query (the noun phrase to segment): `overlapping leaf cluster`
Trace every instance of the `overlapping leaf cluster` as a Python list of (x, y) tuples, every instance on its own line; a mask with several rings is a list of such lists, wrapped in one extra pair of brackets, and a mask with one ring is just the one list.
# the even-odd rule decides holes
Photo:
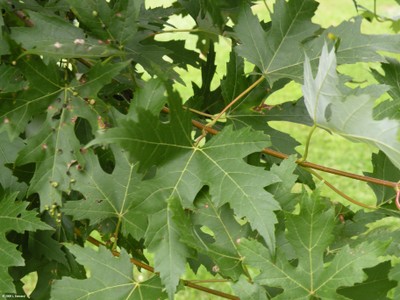
[[(382, 57), (381, 52), (400, 52), (400, 37), (396, 35), (367, 35), (360, 32), (362, 17), (344, 21), (337, 26), (323, 28), (311, 20), (319, 6), (315, 0), (278, 0), (270, 11), (269, 22), (261, 22), (253, 12), (255, 1), (245, 0), (178, 0), (168, 7), (152, 7), (145, 0), (33, 1), (1, 1), (0, 30), (0, 221), (0, 291), (4, 297), (28, 293), (22, 286), (22, 279), (35, 273), (37, 278), (34, 290), (29, 292), (32, 299), (173, 299), (186, 282), (181, 280), (188, 267), (196, 272), (202, 266), (213, 276), (219, 275), (232, 283), (232, 292), (242, 299), (364, 299), (375, 292), (376, 297), (398, 297), (398, 233), (383, 223), (368, 231), (368, 224), (380, 220), (394, 220), (397, 216), (390, 201), (396, 196), (394, 189), (373, 187), (380, 209), (372, 212), (353, 212), (297, 185), (316, 188), (311, 175), (296, 164), (296, 147), (300, 144), (290, 136), (269, 126), (269, 121), (287, 121), (326, 129), (359, 142), (365, 142), (383, 151), (373, 155), (374, 170), (371, 176), (398, 182), (400, 162), (398, 60)], [(337, 73), (336, 64), (354, 64), (361, 62), (380, 62), (383, 71), (371, 71), (380, 84), (352, 90), (345, 85), (348, 78)], [(181, 40), (160, 41), (158, 35), (185, 30), (171, 28), (170, 19), (173, 15), (191, 18), (195, 25), (185, 31), (197, 38), (196, 48), (190, 48)], [(281, 89), (291, 81), (303, 84), (303, 98), (274, 107), (264, 103), (270, 94)], [(202, 85), (193, 84), (193, 97), (183, 100), (174, 85), (185, 83), (179, 75), (190, 67), (201, 71)], [(231, 47), (225, 76), (215, 85), (216, 55), (214, 44), (221, 39), (229, 40)], [(219, 132), (214, 136), (198, 124), (205, 124), (233, 101), (233, 105), (213, 127)], [(287, 154), (295, 154), (284, 161), (275, 160), (260, 153), (266, 146)], [(388, 96), (377, 105), (374, 101), (386, 91)], [(241, 93), (256, 83), (255, 87), (245, 95)], [(246, 64), (253, 66), (253, 72), (246, 72)], [(379, 285), (374, 278), (376, 271), (379, 275)]]

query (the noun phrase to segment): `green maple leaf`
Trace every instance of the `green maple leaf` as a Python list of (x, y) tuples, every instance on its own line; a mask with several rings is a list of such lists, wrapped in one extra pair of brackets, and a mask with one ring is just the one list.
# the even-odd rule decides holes
[(397, 282), (388, 280), (388, 274), (391, 269), (390, 261), (386, 261), (372, 268), (365, 269), (365, 273), (368, 275), (368, 279), (361, 283), (349, 288), (338, 289), (338, 293), (348, 297), (354, 300), (361, 300), (365, 299), (366, 294), (370, 299), (388, 299), (386, 296), (389, 290), (395, 286)]
[(24, 266), (24, 260), (21, 256), (20, 252), (16, 250), (17, 245), (10, 243), (4, 235), (5, 234), (0, 234), (0, 249), (1, 257), (0, 261), (3, 267), (0, 273), (0, 287), (2, 291), (10, 293), (16, 293), (15, 287), (13, 283), (13, 278), (9, 275), (8, 271), (8, 267), (15, 266)]
[(61, 250), (62, 245), (52, 237), (54, 232), (48, 231), (38, 231), (29, 235), (29, 248), (33, 250), (32, 252), (35, 257), (39, 258), (45, 257), (49, 260), (52, 260), (67, 266), (68, 262), (65, 256), (65, 253)]
[[(293, 138), (286, 134), (275, 130), (268, 125), (268, 122), (276, 120), (294, 122), (309, 125), (313, 124), (308, 114), (302, 98), (295, 102), (287, 102), (277, 105), (265, 105), (266, 97), (283, 88), (288, 83), (288, 79), (283, 79), (274, 83), (272, 87), (265, 81), (261, 83), (234, 105), (227, 113), (226, 117), (228, 122), (232, 122), (236, 127), (249, 126), (256, 130), (262, 130), (271, 137), (272, 147), (284, 153), (295, 153), (295, 147), (299, 145)], [(236, 52), (232, 51), (230, 55), (230, 60), (227, 64), (227, 74), (221, 82), (221, 88), (226, 106), (250, 85), (254, 82), (253, 78), (244, 76), (244, 61)], [(268, 95), (265, 94), (268, 90)]]
[(26, 87), (27, 87), (27, 83), (24, 79), (23, 75), (20, 70), (12, 66), (2, 65), (0, 67), (0, 93), (16, 92)]
[(316, 196), (310, 197), (305, 194), (302, 199), (300, 213), (296, 215), (287, 214), (286, 218), (287, 234), (287, 239), (295, 251), (299, 263), (295, 266), (289, 262), (282, 251), (277, 250), (277, 257), (272, 257), (264, 246), (255, 241), (245, 240), (240, 243), (239, 249), (244, 258), (245, 263), (260, 269), (261, 273), (253, 280), (257, 283), (274, 287), (281, 287), (284, 291), (275, 299), (309, 299), (309, 297), (316, 297), (324, 299), (346, 299), (337, 294), (337, 289), (342, 286), (351, 286), (357, 282), (362, 282), (365, 274), (362, 269), (372, 267), (379, 263), (379, 256), (384, 254), (388, 243), (380, 241), (370, 243), (364, 242), (352, 249), (347, 245), (338, 251), (332, 261), (325, 263), (323, 257), (325, 251), (334, 238), (333, 232), (335, 225), (335, 214), (334, 209), (325, 207)]
[[(247, 217), (253, 228), (258, 230), (273, 252), (274, 246), (274, 237), (272, 225), (276, 220), (272, 211), (280, 208), (270, 194), (264, 191), (260, 186), (266, 186), (277, 181), (275, 176), (258, 168), (250, 166), (240, 161), (245, 155), (257, 151), (267, 144), (266, 136), (258, 132), (254, 132), (250, 135), (251, 130), (247, 128), (235, 131), (229, 126), (202, 147), (190, 144), (189, 134), (185, 125), (180, 123), (169, 125), (163, 125), (155, 118), (143, 113), (146, 117), (138, 123), (129, 120), (121, 123), (121, 127), (109, 130), (89, 144), (104, 143), (118, 143), (128, 150), (132, 156), (142, 162), (141, 158), (150, 167), (150, 162), (163, 163), (158, 169), (158, 176), (142, 186), (143, 193), (148, 193), (146, 201), (150, 203), (150, 199), (162, 198), (153, 202), (160, 203), (161, 199), (167, 200), (173, 195), (177, 196), (184, 207), (192, 207), (195, 196), (203, 185), (208, 185), (214, 203), (219, 206), (229, 202), (231, 206), (239, 217)], [(160, 191), (153, 191), (161, 186), (165, 186)], [(143, 122), (149, 123), (143, 128)], [(236, 157), (238, 163), (233, 163)], [(138, 203), (138, 208), (143, 204)], [(165, 134), (159, 134), (160, 130)]]
[(231, 51), (230, 55), (230, 59), (226, 66), (227, 70), (226, 76), (221, 80), (221, 84), (222, 96), (223, 96), (225, 105), (229, 104), (232, 101), (243, 91), (249, 86), (249, 84), (244, 75), (244, 59), (235, 52)]
[[(400, 48), (400, 36), (396, 35), (368, 35), (361, 33), (362, 18), (358, 17), (353, 20), (343, 22), (336, 27), (329, 27), (317, 38), (305, 44), (304, 51), (309, 58), (311, 63), (315, 67), (319, 58), (322, 54), (321, 50), (328, 39), (332, 41), (332, 37), (336, 42), (337, 48), (336, 53), (338, 64), (353, 64), (359, 62), (384, 62), (385, 58), (377, 52), (380, 51), (385, 51), (394, 53), (398, 53)], [(298, 63), (281, 70), (287, 74), (292, 73), (293, 79), (299, 82), (302, 82), (302, 71), (301, 67), (303, 60)]]
[(232, 285), (232, 288), (237, 296), (242, 300), (265, 300), (269, 299), (267, 296), (265, 289), (263, 287), (256, 283), (249, 283), (249, 282), (243, 275), (239, 280)]
[(118, 128), (112, 128), (106, 131), (88, 144), (87, 147), (101, 143), (115, 143), (121, 145), (130, 155), (131, 161), (140, 161), (140, 170), (147, 169), (154, 165), (159, 165), (167, 161), (188, 149), (192, 146), (190, 115), (186, 114), (182, 114), (176, 103), (169, 106), (171, 111), (169, 124), (164, 124), (159, 121), (159, 111), (154, 110), (165, 104), (166, 98), (162, 96), (166, 89), (164, 84), (157, 84), (157, 81), (150, 81), (150, 87), (154, 87), (153, 96), (156, 92), (158, 96), (149, 98), (154, 101), (150, 106), (149, 101), (144, 98), (148, 95), (148, 88), (144, 88), (138, 93), (129, 109), (129, 117), (121, 120)]
[(9, 164), (14, 162), (17, 156), (17, 153), (22, 149), (24, 145), (23, 140), (18, 137), (11, 142), (6, 132), (2, 132), (0, 135), (0, 184), (3, 189), (9, 189), (14, 191), (18, 191), (22, 192), (26, 190), (26, 186), (24, 183), (20, 183), (16, 177), (14, 177), (11, 170), (4, 165)]
[(3, 124), (3, 129), (6, 129), (11, 137), (16, 137), (20, 132), (24, 131), (27, 124), (33, 116), (44, 112), (47, 108), (58, 96), (61, 91), (61, 75), (60, 70), (55, 63), (46, 64), (39, 58), (34, 56), (18, 60), (16, 67), (20, 72), (27, 79), (28, 85), (17, 93), (12, 93), (0, 94), (0, 118)]
[(134, 98), (128, 112), (128, 116), (134, 121), (138, 121), (138, 112), (140, 109), (148, 111), (153, 115), (155, 115), (159, 113), (167, 101), (166, 92), (167, 92), (164, 84), (162, 80), (156, 78), (148, 80), (142, 89), (138, 89), (134, 96)]
[(0, 228), (3, 233), (14, 230), (20, 233), (25, 231), (46, 230), (53, 230), (53, 228), (42, 222), (36, 216), (36, 212), (32, 211), (25, 211), (25, 210), (29, 203), (18, 202), (14, 202), (16, 194), (14, 194), (5, 196), (1, 201), (0, 210)]
[[(334, 38), (337, 42), (340, 38), (340, 45), (338, 45), (337, 55), (338, 63), (341, 64), (347, 64), (359, 62), (373, 62), (375, 61), (382, 62), (386, 59), (376, 51), (384, 51), (398, 53), (399, 51), (400, 39), (397, 35), (385, 34), (377, 34), (369, 35), (361, 33), (362, 17), (357, 17), (352, 20), (344, 21), (336, 27), (328, 27), (320, 38), (310, 42), (309, 47), (313, 48), (319, 52), (326, 40)], [(320, 47), (315, 48), (318, 44)], [(310, 58), (312, 52), (310, 50)]]
[[(38, 278), (35, 288), (30, 295), (31, 299), (51, 299), (50, 293), (51, 293), (52, 284), (56, 280), (60, 279), (65, 276), (70, 276), (77, 279), (77, 278), (82, 279), (86, 278), (86, 273), (84, 267), (83, 267), (77, 263), (71, 253), (67, 252), (68, 254), (68, 265), (61, 264), (57, 261), (50, 261), (42, 258), (41, 260), (35, 259), (27, 261), (26, 270), (36, 270)], [(54, 248), (50, 249), (54, 251)], [(58, 272), (54, 272), (55, 269)], [(64, 255), (67, 253), (63, 253)]]
[(37, 135), (29, 139), (27, 145), (18, 154), (16, 161), (16, 165), (23, 165), (32, 162), (36, 163), (36, 169), (29, 186), (28, 190), (28, 194), (38, 193), (41, 201), (41, 210), (44, 210), (52, 205), (62, 205), (62, 192), (70, 190), (70, 180), (67, 173), (71, 165), (76, 164), (82, 164), (83, 161), (80, 155), (80, 144), (74, 133), (74, 123), (70, 122), (74, 115), (67, 109), (61, 108), (61, 116), (59, 120), (52, 119), (58, 109), (53, 109), (48, 113), (48, 117), (43, 127)]
[[(218, 207), (229, 202), (231, 207), (239, 218), (245, 217), (249, 222), (250, 226), (258, 231), (264, 239), (273, 253), (275, 244), (274, 225), (276, 218), (273, 211), (280, 209), (272, 196), (260, 187), (276, 182), (276, 177), (258, 168), (250, 166), (241, 161), (241, 157), (258, 150), (261, 145), (265, 145), (265, 135), (253, 133), (250, 137), (248, 128), (235, 132), (229, 127), (201, 148), (184, 146), (180, 149), (179, 145), (171, 144), (179, 150), (179, 155), (175, 154), (174, 158), (157, 169), (157, 176), (153, 179), (143, 182), (137, 194), (139, 201), (135, 201), (130, 210), (132, 212), (145, 211), (149, 213), (154, 213), (165, 208), (165, 201), (170, 201), (176, 197), (184, 207), (193, 207), (193, 200), (204, 184), (210, 186), (210, 194), (214, 204)], [(169, 273), (170, 269), (155, 265), (162, 275), (163, 272)], [(165, 252), (155, 252), (156, 256), (165, 257)], [(173, 253), (175, 247), (180, 247), (178, 243), (169, 249)], [(162, 148), (163, 144), (155, 144), (154, 146)], [(146, 239), (151, 239), (151, 236), (146, 236)], [(180, 256), (179, 260), (185, 259)], [(129, 218), (129, 211), (126, 218)], [(177, 281), (173, 280), (170, 284)], [(160, 227), (161, 230), (166, 227)], [(178, 133), (174, 130), (174, 134)]]
[[(296, 153), (295, 149), (299, 144), (296, 140), (286, 133), (276, 130), (268, 125), (268, 122), (276, 120), (283, 121), (288, 121), (310, 125), (312, 123), (304, 103), (301, 99), (294, 103), (288, 102), (276, 106), (264, 105), (266, 94), (266, 89), (270, 95), (280, 89), (289, 81), (287, 79), (276, 81), (272, 87), (265, 81), (257, 86), (240, 101), (230, 109), (226, 116), (229, 125), (231, 123), (237, 128), (241, 128), (246, 126), (262, 131), (270, 136), (272, 148), (283, 153)], [(248, 86), (252, 83), (251, 77), (244, 77), (244, 64), (243, 59), (234, 52), (231, 51), (230, 60), (227, 64), (227, 74), (221, 83), (222, 94), (226, 104), (230, 103), (236, 97)], [(309, 173), (303, 172), (298, 168), (297, 173), (301, 174), (300, 181), (305, 182), (313, 187), (313, 182)]]
[(267, 187), (267, 191), (274, 195), (274, 197), (280, 204), (283, 210), (288, 211), (292, 211), (296, 204), (296, 199), (297, 195), (291, 192), (296, 181), (298, 177), (297, 175), (293, 174), (297, 166), (295, 156), (292, 156), (282, 162), (279, 166), (275, 165), (271, 166), (271, 172), (278, 176), (281, 181)]
[(301, 42), (315, 33), (320, 27), (310, 21), (313, 16), (318, 4), (313, 0), (292, 1), (277, 1), (274, 6), (274, 12), (271, 16), (272, 25), (269, 31), (265, 32), (261, 26), (259, 20), (253, 14), (248, 6), (244, 6), (239, 16), (238, 22), (234, 29), (242, 44), (236, 48), (238, 53), (260, 68), (261, 71), (271, 83), (282, 77), (286, 77), (291, 73), (282, 74), (284, 68), (295, 64), (303, 60), (303, 51), (301, 51)]
[(157, 254), (154, 259), (155, 266), (155, 270), (160, 272), (160, 276), (165, 286), (170, 299), (173, 299), (179, 281), (179, 277), (185, 272), (186, 257), (188, 257), (188, 251), (187, 246), (183, 244), (179, 241), (180, 237), (178, 224), (173, 219), (174, 213), (172, 207), (177, 200), (178, 199), (170, 199), (169, 203), (166, 208), (152, 215), (149, 219), (149, 225), (146, 234), (146, 244), (149, 250), (150, 251)]
[(162, 79), (166, 81), (172, 79), (177, 81), (182, 84), (184, 84), (178, 73), (174, 69), (175, 65), (166, 61), (165, 56), (169, 57), (170, 54), (175, 54), (172, 50), (159, 46), (156, 44), (143, 44), (139, 41), (135, 39), (125, 48), (126, 53), (127, 57), (140, 64), (151, 75), (157, 75), (157, 77)]
[(105, 57), (121, 53), (118, 49), (114, 49), (107, 45), (103, 44), (99, 44), (98, 40), (87, 36), (83, 30), (55, 15), (49, 15), (30, 11), (29, 14), (34, 26), (30, 28), (26, 27), (16, 27), (12, 28), (11, 37), (16, 41), (22, 44), (26, 51), (24, 54), (34, 54), (43, 55), (47, 57), (62, 58), (74, 58), (78, 57), (85, 58), (96, 58)]
[[(37, 85), (40, 80), (54, 83), (53, 99), (49, 98), (47, 104), (44, 98), (34, 93), (35, 98), (28, 102), (16, 111), (27, 110), (34, 106), (31, 113), (39, 114), (46, 110), (35, 102), (42, 101), (47, 105), (47, 116), (39, 131), (34, 136), (27, 138), (27, 145), (19, 151), (15, 164), (22, 165), (29, 163), (36, 163), (36, 170), (28, 188), (28, 194), (38, 193), (41, 201), (41, 211), (54, 204), (62, 206), (62, 192), (70, 192), (71, 188), (70, 177), (67, 175), (71, 167), (75, 168), (84, 165), (84, 161), (80, 152), (81, 148), (80, 142), (75, 133), (75, 122), (79, 116), (86, 118), (91, 124), (94, 130), (98, 129), (98, 112), (106, 109), (97, 96), (98, 91), (123, 69), (129, 62), (113, 64), (111, 67), (106, 64), (95, 64), (85, 75), (86, 80), (82, 83), (75, 79), (68, 85), (57, 87), (59, 78), (43, 78), (49, 74), (43, 65), (40, 65), (45, 69), (36, 70), (34, 74), (43, 79), (31, 80)], [(89, 105), (85, 99), (97, 99), (95, 105)], [(40, 91), (47, 91), (43, 87)], [(13, 111), (13, 116), (18, 112)]]
[(391, 96), (392, 100), (387, 100), (380, 103), (374, 109), (374, 118), (379, 119), (387, 118), (400, 120), (400, 104), (395, 100), (400, 98), (400, 88), (398, 79), (400, 75), (400, 63), (396, 60), (390, 58), (386, 58), (388, 62), (386, 63), (382, 63), (381, 66), (384, 72), (384, 75), (380, 74), (377, 70), (372, 70), (372, 74), (379, 83), (389, 85), (390, 89), (386, 92)]
[(289, 1), (280, 0), (276, 2), (271, 18), (271, 27), (266, 32), (261, 26), (257, 17), (253, 15), (249, 7), (244, 7), (241, 12), (235, 30), (237, 36), (243, 43), (236, 48), (238, 53), (258, 67), (271, 84), (281, 78), (289, 78), (299, 82), (302, 82), (302, 65), (304, 61), (304, 52), (309, 56), (311, 62), (316, 63), (321, 54), (320, 50), (325, 41), (331, 39), (340, 40), (337, 51), (338, 62), (343, 65), (362, 61), (365, 62), (384, 61), (383, 57), (377, 52), (378, 50), (399, 53), (400, 37), (395, 35), (363, 35), (360, 30), (362, 18), (357, 18), (353, 21), (346, 21), (335, 27), (329, 27), (316, 37), (317, 33), (321, 28), (310, 21), (317, 7), (317, 3), (313, 0)]
[(309, 59), (306, 58), (304, 69), (304, 79), (303, 92), (306, 105), (308, 111), (315, 124), (320, 127), (339, 134), (349, 139), (366, 143), (378, 148), (384, 152), (391, 160), (396, 167), (400, 169), (400, 143), (398, 139), (399, 121), (386, 119), (380, 120), (373, 119), (373, 109), (376, 99), (386, 90), (386, 86), (373, 86), (363, 89), (358, 89), (352, 90), (341, 83), (336, 72), (336, 59), (334, 49), (329, 52), (326, 44), (322, 51), (318, 72), (314, 79)]
[(7, 240), (6, 235), (8, 232), (13, 230), (19, 233), (23, 233), (25, 231), (48, 230), (53, 230), (53, 228), (42, 222), (37, 217), (35, 211), (27, 211), (28, 202), (15, 202), (15, 200), (17, 193), (7, 195), (3, 195), (0, 199), (0, 263), (3, 267), (0, 272), (0, 288), (3, 293), (7, 292), (11, 293), (15, 293), (15, 289), (12, 278), (8, 275), (8, 267), (15, 266), (24, 266), (24, 260), (21, 256), (20, 252), (16, 250), (16, 245), (11, 243)]
[[(126, 215), (135, 198), (135, 190), (143, 175), (137, 174), (137, 166), (126, 159), (126, 155), (114, 147), (115, 166), (113, 171), (110, 175), (104, 171), (100, 165), (97, 157), (89, 149), (85, 156), (86, 163), (84, 170), (70, 169), (71, 188), (82, 193), (84, 199), (79, 201), (70, 201), (66, 203), (63, 212), (74, 217), (76, 219), (89, 219), (93, 225), (107, 218), (115, 217), (122, 221), (124, 232), (129, 233), (138, 240), (143, 237), (147, 224), (147, 217), (141, 212), (133, 211), (129, 218)], [(131, 220), (134, 219), (136, 223)]]
[[(211, 258), (219, 273), (232, 279), (237, 280), (243, 272), (243, 267), (241, 261), (240, 253), (238, 252), (237, 245), (241, 238), (247, 237), (250, 232), (248, 224), (241, 225), (235, 220), (233, 212), (226, 203), (221, 207), (216, 207), (212, 201), (208, 193), (202, 190), (197, 197), (195, 203), (196, 208), (193, 213), (189, 214), (183, 210), (179, 203), (173, 206), (174, 212), (174, 220), (178, 225), (181, 236), (180, 240), (200, 253), (204, 254)], [(202, 231), (203, 226), (207, 229), (207, 233)]]
[(97, 0), (91, 1), (68, 0), (68, 2), (71, 6), (74, 13), (86, 29), (98, 38), (105, 40), (118, 41), (119, 45), (125, 46), (128, 42), (130, 42), (137, 33), (138, 25), (137, 21), (140, 13), (140, 9), (143, 4), (144, 0), (136, 1), (116, 1), (112, 6), (106, 2)]
[[(191, 126), (189, 116), (183, 114), (177, 103), (170, 102), (171, 113), (169, 122), (165, 124), (160, 122), (158, 114), (138, 108), (138, 122), (128, 119), (120, 122), (119, 126), (108, 130), (89, 144), (115, 143), (120, 145), (129, 152), (132, 161), (138, 161), (142, 168), (157, 165), (157, 174), (153, 179), (144, 181), (137, 192), (129, 211), (125, 216), (142, 228), (143, 218), (138, 221), (134, 216), (130, 218), (130, 214), (136, 214), (141, 211), (150, 214), (157, 213), (166, 209), (166, 203), (177, 197), (184, 208), (193, 208), (193, 202), (197, 194), (204, 185), (209, 186), (211, 198), (217, 208), (229, 202), (231, 207), (239, 218), (246, 218), (252, 228), (257, 230), (265, 240), (272, 253), (275, 247), (274, 226), (276, 219), (273, 210), (279, 210), (279, 206), (270, 194), (262, 188), (279, 180), (275, 176), (259, 168), (250, 166), (243, 162), (242, 158), (268, 145), (268, 138), (260, 132), (253, 132), (248, 127), (234, 132), (229, 126), (201, 147), (195, 144), (191, 138)], [(168, 268), (155, 266), (161, 274), (171, 272)], [(175, 288), (176, 277), (168, 283), (167, 290), (172, 291), (171, 285)], [(147, 235), (157, 230), (153, 229), (145, 236), (146, 240), (150, 241), (154, 237)], [(169, 229), (157, 221), (160, 231)], [(158, 251), (155, 255), (164, 257), (165, 253)], [(149, 224), (152, 228), (157, 225)], [(180, 247), (178, 242), (175, 247)]]
[(116, 259), (106, 248), (100, 247), (97, 252), (89, 248), (83, 248), (74, 245), (67, 248), (76, 256), (76, 260), (86, 268), (90, 273), (90, 278), (82, 280), (69, 278), (65, 278), (54, 283), (51, 294), (51, 298), (56, 300), (71, 299), (141, 299), (143, 300), (150, 299), (165, 298), (159, 278), (155, 276), (145, 281), (140, 281), (139, 277), (140, 273), (134, 270), (133, 264), (130, 262), (130, 258), (126, 251), (122, 250), (120, 256)]
[[(365, 171), (365, 175), (381, 179), (390, 181), (397, 182), (400, 177), (400, 171), (390, 160), (384, 153), (380, 151), (379, 153), (373, 153), (372, 156), (373, 172), (370, 173)], [(380, 204), (391, 199), (395, 199), (396, 192), (394, 188), (388, 187), (372, 184), (368, 184), (374, 192), (376, 196), (377, 200), (377, 204)]]
[(154, 43), (147, 45), (139, 42), (146, 37), (138, 33), (138, 21), (143, 3), (143, 0), (139, 1), (116, 1), (111, 5), (100, 0), (91, 1), (69, 0), (73, 11), (85, 29), (94, 36), (102, 40), (111, 42), (113, 44), (118, 45), (118, 53), (123, 53), (125, 57), (139, 63), (151, 74), (156, 74), (159, 78), (168, 79), (173, 78), (180, 81), (180, 77), (173, 69), (173, 65), (164, 60), (164, 56), (170, 54), (174, 55), (173, 51), (169, 50)]

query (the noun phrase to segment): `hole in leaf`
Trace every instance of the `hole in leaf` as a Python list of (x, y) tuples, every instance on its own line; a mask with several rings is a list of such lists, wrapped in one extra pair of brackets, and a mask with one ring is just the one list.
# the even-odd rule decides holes
[(35, 163), (30, 163), (28, 164), (27, 164), (19, 166), (14, 166), (13, 169), (13, 175), (17, 177), (19, 182), (22, 182), (29, 183), (32, 178), (35, 171)]
[(75, 122), (75, 126), (74, 130), (76, 135), (78, 139), (81, 144), (86, 144), (94, 138), (94, 136), (92, 133), (92, 128), (89, 122), (85, 119), (81, 118), (77, 118)]
[(113, 153), (109, 147), (100, 147), (96, 148), (95, 152), (98, 158), (100, 166), (106, 173), (110, 174), (113, 172), (115, 165), (115, 158)]

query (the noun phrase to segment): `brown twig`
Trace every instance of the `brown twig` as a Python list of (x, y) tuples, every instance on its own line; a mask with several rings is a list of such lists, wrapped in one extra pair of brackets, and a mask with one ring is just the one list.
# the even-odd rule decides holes
[[(394, 182), (362, 175), (360, 175), (331, 168), (327, 167), (317, 164), (306, 161), (297, 160), (296, 162), (300, 165), (307, 168), (314, 169), (340, 176), (355, 179), (357, 180), (375, 184), (393, 188), (397, 188), (398, 184), (397, 182)], [(198, 121), (192, 119), (192, 125), (199, 129), (203, 130), (212, 135), (215, 135), (219, 133), (219, 131), (215, 129), (205, 125)], [(282, 159), (288, 158), (288, 155), (265, 147), (262, 151), (263, 153)], [(163, 111), (167, 113), (169, 112), (169, 108), (163, 108)]]
[(186, 280), (183, 280), (184, 285), (189, 287), (192, 288), (211, 294), (227, 299), (236, 300), (240, 300), (240, 298), (236, 296), (225, 293), (208, 288), (200, 285), (198, 285)]
[(17, 17), (24, 22), (25, 25), (29, 27), (33, 27), (34, 25), (33, 23), (29, 18), (23, 11), (18, 10), (14, 12)]
[[(298, 164), (304, 167), (319, 170), (324, 172), (333, 174), (354, 179), (361, 181), (394, 188), (397, 186), (397, 182), (388, 181), (367, 176), (360, 175), (339, 170), (327, 167), (313, 163), (305, 161), (297, 161)], [(288, 155), (268, 148), (264, 148), (263, 153), (279, 158), (284, 159), (288, 158)]]
[(320, 180), (327, 186), (339, 195), (348, 201), (356, 205), (364, 208), (371, 209), (373, 210), (378, 208), (379, 207), (373, 206), (371, 206), (358, 201), (352, 198), (338, 189), (329, 182), (326, 180), (319, 174), (314, 170), (309, 168), (307, 168), (309, 172), (319, 179)]
[(238, 101), (251, 91), (262, 82), (265, 78), (266, 77), (262, 76), (260, 78), (253, 83), (246, 89), (242, 92), (233, 100), (226, 106), (224, 108), (212, 121), (212, 122), (206, 125), (208, 127), (212, 127), (221, 117), (224, 113)]

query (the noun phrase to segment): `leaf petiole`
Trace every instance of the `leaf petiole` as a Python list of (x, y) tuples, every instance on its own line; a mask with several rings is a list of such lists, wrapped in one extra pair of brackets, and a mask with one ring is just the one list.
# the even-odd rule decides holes
[(314, 132), (318, 126), (314, 123), (314, 125), (312, 126), (310, 131), (307, 137), (304, 154), (298, 161), (301, 162), (307, 161), (306, 160), (308, 156), (309, 150), (309, 148), (312, 136)]
[(206, 125), (207, 127), (211, 127), (215, 125), (215, 124), (226, 112), (229, 108), (230, 108), (237, 102), (241, 99), (252, 90), (262, 82), (265, 78), (266, 77), (262, 76), (257, 80), (241, 93), (224, 108), (211, 122)]

